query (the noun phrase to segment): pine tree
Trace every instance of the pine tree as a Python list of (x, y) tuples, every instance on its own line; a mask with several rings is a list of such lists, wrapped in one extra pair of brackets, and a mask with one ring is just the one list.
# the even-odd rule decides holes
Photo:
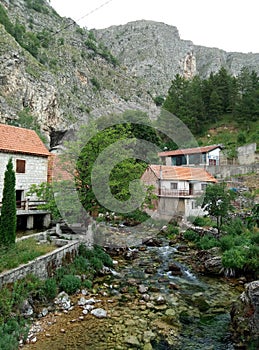
[(2, 204), (1, 214), (0, 221), (0, 244), (7, 247), (15, 243), (16, 233), (16, 205), (15, 182), (15, 173), (13, 167), (12, 159), (10, 158), (6, 167), (4, 179), (4, 184)]

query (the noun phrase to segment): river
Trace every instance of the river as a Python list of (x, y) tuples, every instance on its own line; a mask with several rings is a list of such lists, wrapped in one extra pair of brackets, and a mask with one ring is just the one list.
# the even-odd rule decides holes
[(43, 330), (37, 336), (36, 344), (25, 345), (24, 349), (39, 350), (101, 350), (117, 350), (136, 349), (149, 350), (153, 349), (196, 350), (233, 350), (229, 329), (230, 318), (229, 314), (232, 302), (239, 296), (243, 288), (222, 278), (214, 278), (204, 276), (194, 273), (186, 263), (186, 255), (193, 253), (180, 250), (177, 245), (171, 246), (164, 240), (162, 246), (143, 246), (133, 247), (126, 255), (113, 257), (118, 262), (113, 273), (96, 279), (93, 292), (83, 298), (96, 298), (95, 307), (106, 310), (108, 317), (99, 319), (92, 315), (82, 315), (82, 307), (76, 305), (82, 294), (73, 297), (74, 306), (73, 310), (68, 312), (50, 313), (38, 323)]

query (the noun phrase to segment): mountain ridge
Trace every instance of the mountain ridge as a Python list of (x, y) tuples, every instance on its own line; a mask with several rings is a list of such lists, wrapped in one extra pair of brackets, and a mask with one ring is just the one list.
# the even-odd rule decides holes
[(46, 136), (50, 145), (54, 146), (59, 143), (61, 136), (69, 129), (88, 123), (89, 119), (113, 113), (120, 113), (130, 109), (146, 112), (150, 118), (156, 118), (160, 110), (154, 101), (160, 95), (165, 96), (175, 75), (180, 74), (190, 78), (198, 74), (205, 77), (225, 66), (236, 75), (244, 65), (259, 72), (259, 54), (228, 53), (216, 48), (208, 48), (194, 45), (192, 41), (181, 39), (177, 28), (164, 23), (144, 20), (130, 22), (126, 25), (114, 26), (101, 30), (89, 30), (78, 25), (72, 19), (59, 16), (46, 0), (0, 0), (0, 122), (4, 123), (17, 122), (21, 113), (34, 117), (40, 125), (42, 131)]

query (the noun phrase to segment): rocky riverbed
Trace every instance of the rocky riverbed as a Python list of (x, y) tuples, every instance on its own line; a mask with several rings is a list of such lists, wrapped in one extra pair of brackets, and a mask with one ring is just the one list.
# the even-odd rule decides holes
[(82, 349), (99, 350), (118, 349), (157, 349), (230, 350), (234, 349), (229, 332), (230, 314), (231, 306), (244, 289), (242, 281), (227, 280), (223, 277), (206, 277), (201, 274), (196, 274), (189, 264), (194, 253), (189, 247), (177, 244), (169, 245), (166, 239), (135, 237), (128, 233), (122, 232), (120, 238), (128, 236), (130, 240), (130, 248), (125, 244), (113, 244), (110, 251), (115, 262), (114, 270), (104, 269), (101, 276), (96, 277), (92, 291), (82, 290), (70, 298), (63, 293), (56, 300), (55, 309), (51, 306), (45, 310), (41, 318), (34, 320), (30, 333), (29, 344), (24, 345), (24, 349), (38, 350), (63, 349), (69, 350)]

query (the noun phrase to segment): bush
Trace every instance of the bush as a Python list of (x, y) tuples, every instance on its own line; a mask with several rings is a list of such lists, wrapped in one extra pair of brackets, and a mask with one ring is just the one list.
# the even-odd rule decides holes
[(19, 347), (19, 341), (21, 338), (25, 340), (27, 338), (28, 332), (28, 327), (27, 327), (21, 322), (19, 322), (15, 319), (9, 319), (6, 323), (0, 326), (0, 349), (3, 350), (17, 350)]
[(197, 243), (197, 247), (200, 249), (206, 250), (215, 247), (219, 246), (219, 241), (215, 238), (211, 236), (206, 236), (208, 235), (201, 237), (199, 241)]
[(55, 298), (56, 297), (58, 288), (57, 287), (57, 283), (55, 279), (54, 278), (50, 278), (46, 280), (45, 280), (43, 289), (44, 291), (44, 295), (45, 295), (47, 299), (51, 300)]
[(222, 263), (224, 267), (236, 269), (242, 269), (244, 268), (247, 261), (246, 259), (246, 255), (247, 253), (245, 249), (241, 247), (234, 247), (229, 250), (225, 251), (222, 256)]
[(91, 265), (95, 271), (98, 271), (102, 269), (103, 265), (102, 261), (97, 257), (95, 256), (91, 258), (90, 257), (90, 261), (89, 259)]
[(184, 234), (184, 238), (189, 241), (194, 242), (198, 242), (200, 239), (200, 237), (198, 233), (190, 229), (189, 229), (185, 231)]
[(194, 220), (193, 223), (194, 225), (202, 227), (207, 226), (212, 226), (213, 224), (213, 223), (209, 217), (201, 217), (197, 216)]
[(61, 290), (64, 291), (69, 294), (73, 294), (80, 288), (81, 284), (81, 280), (77, 277), (73, 275), (65, 275), (61, 280), (59, 285)]
[(103, 264), (104, 265), (108, 267), (112, 267), (113, 265), (113, 261), (111, 257), (99, 246), (95, 245), (94, 247), (94, 251), (95, 255)]
[(77, 256), (75, 259), (73, 264), (77, 273), (80, 274), (82, 274), (89, 270), (90, 266), (90, 264), (88, 260), (85, 257), (81, 256)]
[(87, 279), (82, 282), (82, 287), (89, 289), (93, 288), (92, 287), (92, 282), (89, 280)]

